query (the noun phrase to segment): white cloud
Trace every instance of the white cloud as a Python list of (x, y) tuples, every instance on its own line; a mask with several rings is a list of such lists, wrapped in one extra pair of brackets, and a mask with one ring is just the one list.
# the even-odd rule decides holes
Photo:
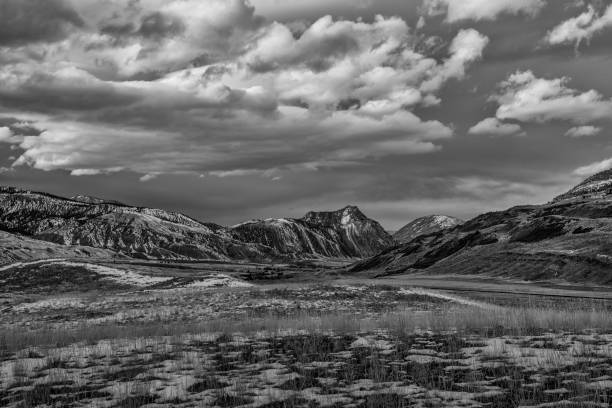
[[(66, 169), (74, 175), (103, 174), (119, 169), (143, 174), (145, 179), (158, 174), (212, 174), (220, 176), (265, 172), (273, 168), (276, 173), (307, 168), (308, 162), (338, 166), (363, 162), (387, 156), (430, 153), (440, 149), (439, 141), (452, 136), (452, 128), (436, 120), (424, 121), (412, 112), (416, 107), (439, 103), (439, 90), (448, 80), (464, 78), (470, 65), (481, 58), (489, 38), (472, 29), (460, 30), (452, 40), (445, 59), (434, 58), (417, 49), (418, 39), (402, 18), (376, 16), (372, 22), (336, 20), (327, 15), (296, 32), (293, 26), (260, 19), (248, 2), (242, 0), (176, 1), (146, 0), (127, 5), (113, 0), (72, 0), (88, 27), (42, 49), (36, 44), (18, 49), (7, 49), (13, 62), (0, 66), (0, 100), (3, 107), (44, 132), (36, 136), (0, 136), (0, 140), (22, 150), (14, 165), (28, 165), (41, 170)], [(155, 12), (163, 13), (163, 23), (143, 33), (143, 24)], [(29, 55), (44, 55), (43, 61)]]
[(452, 78), (457, 79), (464, 79), (466, 67), (471, 63), (481, 58), (484, 49), (489, 42), (489, 38), (472, 29), (465, 29), (459, 31), (451, 43), (449, 49), (451, 56), (440, 66), (435, 69), (436, 72), (433, 77), (422, 85), (421, 89), (427, 91), (434, 91), (440, 88), (442, 84)]
[(12, 131), (7, 127), (0, 127), (0, 143), (5, 143), (12, 144), (21, 143), (23, 140), (23, 136), (18, 135), (14, 135)]
[(157, 178), (158, 176), (158, 174), (152, 173), (148, 173), (139, 178), (139, 181), (143, 182), (147, 182)]
[(554, 120), (563, 120), (580, 124), (594, 120), (610, 118), (612, 114), (612, 101), (604, 98), (601, 94), (594, 90), (590, 90), (582, 93), (567, 86), (569, 79), (565, 78), (546, 79), (538, 78), (530, 71), (519, 71), (509, 76), (507, 80), (500, 84), (500, 92), (491, 98), (499, 103), (499, 107), (496, 113), (496, 117), (501, 120), (513, 119), (523, 122), (548, 122)]
[[(163, 73), (184, 68), (200, 58), (214, 62), (225, 59), (229, 55), (235, 55), (246, 46), (262, 22), (261, 18), (256, 16), (254, 8), (246, 0), (147, 0), (136, 2), (129, 2), (110, 0), (72, 0), (73, 6), (90, 25), (99, 28), (99, 33), (81, 32), (73, 36), (69, 49), (60, 44), (50, 50), (50, 58), (57, 58), (60, 62), (67, 52), (72, 60), (77, 60), (92, 70), (102, 71), (107, 75), (131, 76), (140, 72), (159, 71)], [(143, 23), (152, 16), (165, 19), (163, 23), (153, 27), (155, 31), (142, 34)], [(169, 21), (177, 20), (177, 29), (173, 32), (168, 30)], [(95, 59), (90, 58), (95, 53)]]
[(612, 168), (612, 158), (610, 158), (584, 166), (578, 168), (574, 170), (573, 174), (580, 176), (589, 176), (600, 172)]
[(495, 118), (486, 118), (472, 127), (468, 131), (469, 134), (478, 135), (501, 136), (524, 136), (525, 134), (520, 125), (512, 123), (504, 123)]
[(74, 169), (69, 173), (73, 176), (85, 176), (98, 175), (102, 173), (102, 171), (98, 169)]
[(8, 142), (12, 137), (12, 133), (8, 127), (0, 127), (0, 142)]
[(472, 20), (476, 21), (485, 20), (495, 20), (500, 14), (522, 14), (532, 16), (536, 15), (547, 3), (543, 0), (438, 0), (425, 0), (424, 3), (426, 10), (429, 15), (434, 15), (446, 13), (446, 21), (452, 23), (464, 20)]
[(576, 138), (592, 136), (596, 135), (600, 133), (602, 129), (600, 127), (596, 127), (591, 125), (584, 125), (586, 126), (571, 127), (564, 135), (571, 137)]
[(545, 39), (546, 42), (552, 45), (574, 43), (577, 47), (583, 41), (588, 41), (596, 34), (607, 28), (612, 27), (612, 4), (601, 14), (597, 12), (593, 6), (589, 6), (587, 11), (575, 17), (568, 19), (549, 31)]

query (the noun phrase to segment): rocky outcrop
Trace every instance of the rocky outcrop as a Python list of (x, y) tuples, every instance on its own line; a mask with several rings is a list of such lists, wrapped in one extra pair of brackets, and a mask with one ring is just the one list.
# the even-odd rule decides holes
[(394, 240), (399, 243), (406, 243), (421, 235), (425, 235), (437, 232), (445, 229), (452, 228), (463, 223), (464, 221), (457, 218), (443, 215), (431, 215), (416, 219), (404, 226), (393, 235)]

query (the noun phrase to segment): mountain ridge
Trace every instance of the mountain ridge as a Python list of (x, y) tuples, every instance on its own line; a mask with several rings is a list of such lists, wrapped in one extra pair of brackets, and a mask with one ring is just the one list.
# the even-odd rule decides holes
[[(73, 245), (105, 249), (135, 258), (246, 260), (266, 261), (322, 257), (355, 258), (372, 255), (393, 242), (376, 221), (368, 219), (357, 207), (349, 206), (337, 211), (327, 212), (310, 212), (301, 219), (279, 219), (245, 223), (230, 227), (200, 221), (181, 213), (152, 208), (131, 206), (109, 200), (78, 196), (79, 200), (57, 196), (52, 194), (4, 186), (0, 186), (0, 230), (61, 245)], [(366, 236), (371, 233), (380, 234), (373, 238)], [(347, 217), (343, 223), (342, 213)]]

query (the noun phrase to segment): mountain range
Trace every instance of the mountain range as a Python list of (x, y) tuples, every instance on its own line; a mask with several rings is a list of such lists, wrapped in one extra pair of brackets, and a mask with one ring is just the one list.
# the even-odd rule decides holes
[(484, 275), (527, 280), (556, 280), (612, 285), (612, 169), (590, 177), (567, 192), (542, 205), (524, 205), (480, 215), (466, 222), (447, 216), (428, 216), (412, 221), (392, 236), (377, 222), (367, 217), (354, 205), (335, 211), (310, 212), (300, 219), (284, 218), (247, 221), (231, 227), (202, 222), (182, 214), (158, 209), (130, 206), (114, 201), (85, 196), (67, 198), (10, 187), (0, 187), (0, 263), (56, 257), (115, 257), (161, 259), (180, 259), (247, 260), (260, 262), (331, 258), (343, 258), (355, 261), (346, 272), (380, 276), (407, 273)]
[[(116, 202), (93, 197), (83, 196), (64, 198), (45, 193), (23, 190), (12, 187), (0, 187), (0, 230), (26, 239), (51, 242), (58, 245), (102, 249), (124, 256), (136, 258), (242, 260), (269, 261), (324, 257), (353, 258), (373, 255), (390, 246), (394, 241), (377, 222), (366, 217), (357, 207), (349, 206), (341, 210), (329, 212), (311, 212), (301, 219), (275, 219), (252, 221), (228, 228), (212, 223), (204, 223), (182, 214), (158, 209), (131, 206)], [(2, 258), (9, 259), (18, 258), (16, 252), (23, 253), (22, 246), (15, 244), (15, 249), (4, 248)], [(57, 251), (56, 246), (48, 251)]]

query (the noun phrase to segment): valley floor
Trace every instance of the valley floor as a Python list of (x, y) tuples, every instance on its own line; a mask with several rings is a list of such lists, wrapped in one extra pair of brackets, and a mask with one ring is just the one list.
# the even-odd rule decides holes
[[(267, 279), (245, 280), (246, 272), (236, 265), (206, 266), (200, 274), (194, 265), (145, 266), (121, 264), (89, 265), (64, 259), (0, 268), (0, 288), (13, 288), (0, 293), (0, 406), (15, 407), (51, 406), (148, 407), (450, 407), (608, 407), (612, 398), (612, 295), (604, 287), (580, 291), (555, 283), (536, 286), (518, 282), (508, 285), (472, 278), (405, 276), (374, 280), (340, 277), (308, 265), (318, 281), (307, 283), (294, 273), (287, 282)], [(85, 274), (97, 284), (77, 290), (74, 280)], [(27, 273), (43, 281), (41, 285), (13, 278)], [(276, 266), (266, 271), (253, 264), (248, 270), (276, 273)]]

